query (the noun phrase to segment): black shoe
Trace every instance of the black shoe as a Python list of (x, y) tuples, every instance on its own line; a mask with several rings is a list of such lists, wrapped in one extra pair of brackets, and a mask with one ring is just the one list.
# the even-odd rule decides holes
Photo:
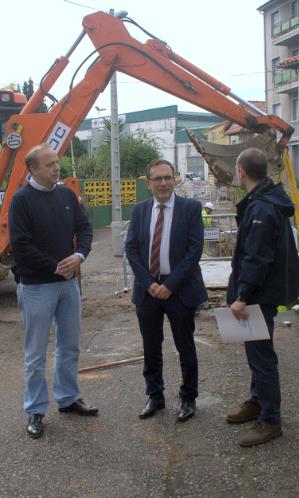
[(59, 412), (64, 413), (75, 413), (79, 415), (86, 416), (94, 416), (98, 414), (98, 408), (87, 405), (82, 399), (79, 399), (67, 407), (59, 408)]
[(143, 410), (140, 412), (139, 417), (141, 419), (145, 419), (152, 416), (156, 413), (157, 410), (160, 410), (165, 408), (165, 399), (163, 398), (157, 399), (149, 398)]
[(180, 410), (177, 419), (180, 422), (184, 422), (190, 418), (194, 416), (196, 408), (196, 404), (195, 400), (182, 400)]
[(26, 427), (27, 432), (31, 438), (39, 438), (42, 436), (43, 432), (43, 426), (42, 421), (43, 415), (37, 414), (33, 414), (28, 418), (27, 429)]

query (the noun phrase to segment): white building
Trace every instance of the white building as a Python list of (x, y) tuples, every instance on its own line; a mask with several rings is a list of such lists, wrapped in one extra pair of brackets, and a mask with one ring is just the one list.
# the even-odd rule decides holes
[[(197, 132), (202, 131), (208, 127), (223, 120), (223, 118), (208, 112), (185, 112), (179, 111), (177, 105), (162, 107), (127, 113), (120, 116), (120, 119), (124, 121), (125, 125), (125, 132), (134, 136), (141, 131), (145, 132), (148, 137), (157, 139), (161, 154), (163, 158), (173, 163), (184, 178), (187, 172), (199, 173), (202, 177), (206, 177), (203, 159), (195, 149), (189, 139), (185, 130), (187, 128), (191, 128)], [(89, 154), (100, 145), (101, 139), (101, 135), (100, 131), (103, 124), (103, 118), (98, 118), (94, 119), (86, 119), (80, 126), (76, 135), (84, 143)]]

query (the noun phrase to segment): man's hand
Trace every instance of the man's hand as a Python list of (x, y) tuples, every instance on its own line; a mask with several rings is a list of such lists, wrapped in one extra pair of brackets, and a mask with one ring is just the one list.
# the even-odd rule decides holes
[(167, 300), (170, 297), (172, 293), (166, 286), (162, 284), (160, 286), (158, 283), (154, 282), (148, 289), (149, 294), (154, 298)]
[(155, 297), (159, 299), (168, 300), (172, 293), (164, 284), (160, 284), (162, 285), (159, 285), (159, 289), (157, 290), (156, 295)]
[(148, 289), (149, 294), (154, 298), (156, 298), (156, 292), (158, 291), (159, 287), (160, 287), (158, 283), (154, 282), (155, 283), (152, 283)]
[(244, 302), (239, 301), (235, 301), (230, 307), (234, 315), (237, 320), (244, 320), (248, 319), (249, 316), (246, 310), (246, 303)]
[(62, 276), (67, 280), (71, 279), (74, 275), (76, 268), (79, 264), (80, 266), (81, 259), (79, 255), (75, 254), (72, 255), (58, 262), (57, 269), (55, 273)]

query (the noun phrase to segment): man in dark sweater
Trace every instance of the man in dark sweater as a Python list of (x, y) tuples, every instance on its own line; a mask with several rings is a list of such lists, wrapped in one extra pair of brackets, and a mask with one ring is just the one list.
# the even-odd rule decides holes
[(260, 150), (252, 148), (242, 152), (237, 160), (236, 171), (241, 188), (248, 193), (237, 205), (237, 214), (238, 230), (236, 246), (232, 262), (232, 273), (229, 281), (227, 299), (234, 316), (239, 320), (246, 320), (248, 316), (246, 305), (259, 304), (267, 325), (270, 336), (270, 340), (251, 341), (245, 342), (246, 354), (251, 373), (250, 399), (244, 402), (239, 409), (228, 414), (226, 418), (228, 423), (241, 423), (257, 419), (255, 425), (240, 438), (239, 444), (245, 447), (264, 443), (282, 435), (280, 407), (281, 400), (277, 357), (273, 345), (274, 318), (279, 304), (289, 304), (298, 297), (299, 271), (298, 255), (289, 219), (294, 215), (294, 206), (280, 183), (275, 185), (267, 175), (267, 163), (265, 155)]
[(18, 302), (22, 313), (25, 332), (25, 389), (24, 410), (28, 417), (27, 432), (33, 439), (43, 435), (42, 419), (48, 408), (48, 394), (45, 374), (46, 354), (51, 323), (55, 320), (56, 332), (56, 359), (53, 380), (53, 394), (61, 413), (73, 412), (82, 415), (96, 415), (99, 409), (86, 405), (80, 396), (77, 379), (80, 333), (80, 294), (76, 273), (76, 269), (89, 253), (92, 240), (92, 230), (89, 222), (75, 195), (70, 189), (57, 185), (60, 169), (57, 155), (48, 144), (44, 143), (33, 148), (26, 157), (26, 164), (31, 175), (30, 182), (13, 196), (9, 212), (9, 228), (11, 248), (15, 259), (16, 271), (20, 279), (17, 291)]

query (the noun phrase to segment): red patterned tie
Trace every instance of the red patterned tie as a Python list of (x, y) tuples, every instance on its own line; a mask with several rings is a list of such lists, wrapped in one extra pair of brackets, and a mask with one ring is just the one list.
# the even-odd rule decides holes
[(164, 211), (165, 205), (158, 205), (159, 211), (160, 209), (157, 219), (153, 236), (152, 244), (151, 248), (150, 269), (150, 274), (155, 277), (158, 277), (160, 273), (160, 255), (161, 239), (163, 227), (164, 219)]

